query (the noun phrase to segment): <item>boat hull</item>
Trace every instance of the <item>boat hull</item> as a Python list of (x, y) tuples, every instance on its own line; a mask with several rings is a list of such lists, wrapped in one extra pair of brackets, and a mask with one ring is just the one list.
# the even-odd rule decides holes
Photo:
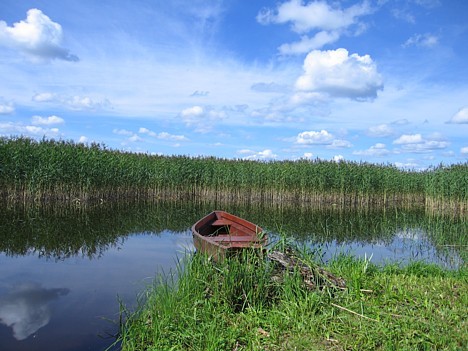
[(193, 242), (197, 251), (211, 256), (216, 261), (222, 261), (225, 257), (230, 256), (246, 248), (257, 249), (261, 249), (267, 244), (267, 237), (263, 232), (262, 228), (244, 219), (220, 210), (212, 212), (198, 221), (192, 226)]

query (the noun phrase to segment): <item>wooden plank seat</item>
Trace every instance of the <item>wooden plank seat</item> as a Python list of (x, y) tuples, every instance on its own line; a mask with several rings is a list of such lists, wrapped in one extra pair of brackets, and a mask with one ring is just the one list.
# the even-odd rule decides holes
[(264, 239), (258, 238), (253, 238), (250, 236), (240, 235), (220, 235), (218, 236), (208, 237), (209, 240), (216, 242), (259, 242), (263, 240)]
[(226, 226), (232, 224), (232, 221), (224, 219), (218, 219), (211, 223), (212, 226)]

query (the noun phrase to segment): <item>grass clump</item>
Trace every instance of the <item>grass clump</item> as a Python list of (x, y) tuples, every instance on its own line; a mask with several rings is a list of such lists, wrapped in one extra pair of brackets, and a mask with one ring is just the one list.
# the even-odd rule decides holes
[[(119, 340), (124, 351), (135, 350), (276, 350), (463, 350), (468, 344), (468, 328), (466, 314), (468, 303), (468, 275), (465, 267), (454, 272), (417, 262), (404, 267), (393, 265), (379, 267), (366, 260), (360, 260), (347, 256), (339, 256), (327, 265), (328, 270), (343, 277), (347, 283), (347, 289), (337, 289), (327, 286), (309, 290), (298, 272), (285, 272), (281, 280), (271, 278), (279, 275), (275, 263), (248, 252), (238, 257), (233, 257), (217, 265), (203, 255), (188, 256), (179, 269), (177, 282), (170, 277), (161, 278), (146, 293), (144, 302), (137, 311), (129, 314), (123, 324)], [(300, 259), (310, 265), (317, 265), (310, 254), (298, 252)]]

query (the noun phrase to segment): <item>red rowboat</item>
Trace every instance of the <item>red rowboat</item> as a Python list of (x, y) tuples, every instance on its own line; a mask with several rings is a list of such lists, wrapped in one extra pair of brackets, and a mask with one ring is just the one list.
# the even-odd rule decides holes
[(267, 239), (266, 235), (260, 227), (246, 220), (226, 212), (217, 210), (212, 212), (195, 223), (192, 227), (193, 240), (195, 247), (198, 251), (212, 256), (215, 261), (222, 261), (226, 256), (246, 248), (262, 249), (266, 245)]

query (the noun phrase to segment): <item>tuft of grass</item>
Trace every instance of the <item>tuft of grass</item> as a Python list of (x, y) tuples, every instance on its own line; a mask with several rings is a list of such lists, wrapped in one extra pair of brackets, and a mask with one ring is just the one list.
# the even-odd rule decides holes
[[(238, 257), (232, 257), (217, 265), (207, 257), (198, 254), (186, 257), (176, 273), (177, 281), (173, 275), (159, 278), (146, 293), (144, 301), (136, 311), (128, 313), (122, 327), (119, 340), (123, 350), (270, 350), (463, 350), (468, 344), (468, 327), (466, 313), (468, 302), (468, 273), (466, 268), (450, 271), (418, 262), (404, 267), (395, 265), (380, 267), (373, 265), (369, 259), (361, 260), (340, 254), (325, 267), (348, 282), (345, 290), (329, 288), (307, 290), (299, 274), (287, 272), (280, 282), (271, 277), (277, 273), (274, 263), (247, 251)], [(310, 253), (298, 250), (302, 261), (316, 264)]]

